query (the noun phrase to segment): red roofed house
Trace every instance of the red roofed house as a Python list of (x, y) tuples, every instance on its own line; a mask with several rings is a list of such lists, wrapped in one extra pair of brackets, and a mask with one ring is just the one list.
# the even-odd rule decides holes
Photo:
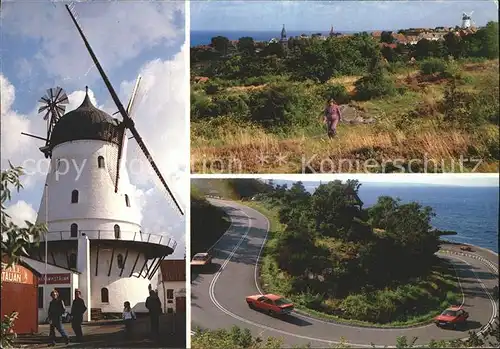
[(162, 303), (165, 313), (186, 313), (186, 262), (183, 258), (182, 260), (165, 260), (160, 263), (160, 273), (158, 281), (158, 295)]

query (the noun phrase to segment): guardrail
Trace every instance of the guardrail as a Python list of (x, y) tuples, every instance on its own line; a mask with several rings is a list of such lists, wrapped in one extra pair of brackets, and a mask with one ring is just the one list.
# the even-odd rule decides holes
[(167, 246), (175, 250), (177, 243), (174, 239), (166, 235), (161, 234), (127, 231), (101, 230), (79, 230), (75, 232), (68, 230), (62, 231), (49, 231), (48, 233), (41, 236), (41, 242), (47, 241), (77, 240), (79, 237), (86, 236), (91, 240), (113, 240), (128, 241), (149, 243)]
[(482, 262), (491, 268), (494, 272), (498, 274), (498, 267), (496, 266), (487, 259), (479, 255), (465, 252), (461, 252), (450, 250), (444, 249), (439, 250), (440, 253), (450, 254), (468, 257), (474, 259), (478, 260)]

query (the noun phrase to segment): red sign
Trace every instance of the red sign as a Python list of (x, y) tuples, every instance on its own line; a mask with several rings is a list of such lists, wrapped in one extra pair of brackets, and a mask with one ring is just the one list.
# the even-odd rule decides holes
[(33, 284), (33, 277), (31, 273), (25, 268), (19, 265), (13, 265), (11, 267), (1, 271), (1, 281), (6, 282), (26, 284)]
[[(71, 280), (71, 274), (69, 273), (65, 273), (61, 274), (48, 274), (47, 283), (48, 284), (69, 284)], [(43, 274), (39, 280), (39, 285), (45, 284), (45, 274)]]

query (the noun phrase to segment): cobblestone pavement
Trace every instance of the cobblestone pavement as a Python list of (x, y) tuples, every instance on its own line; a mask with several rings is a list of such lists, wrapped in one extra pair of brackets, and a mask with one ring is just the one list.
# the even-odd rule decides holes
[[(84, 341), (80, 343), (74, 342), (74, 334), (70, 324), (64, 324), (64, 328), (70, 337), (70, 344), (66, 345), (56, 330), (57, 344), (54, 348), (102, 348), (106, 347), (133, 348), (186, 348), (186, 318), (185, 314), (166, 314), (161, 316), (160, 321), (160, 338), (153, 340), (150, 335), (149, 318), (145, 317), (138, 318), (134, 324), (133, 335), (131, 339), (125, 338), (124, 327), (123, 323), (117, 320), (113, 321), (99, 321), (83, 324)], [(16, 347), (21, 348), (43, 348), (49, 346), (49, 325), (39, 325), (39, 333), (31, 335), (23, 335), (18, 337)]]

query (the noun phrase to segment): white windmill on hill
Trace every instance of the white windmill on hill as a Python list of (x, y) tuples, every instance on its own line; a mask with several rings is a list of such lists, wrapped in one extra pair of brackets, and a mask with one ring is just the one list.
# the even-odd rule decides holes
[(473, 11), (468, 14), (465, 12), (463, 12), (462, 17), (462, 23), (461, 27), (464, 29), (467, 29), (471, 27), (473, 22), (471, 17), (474, 11)]

